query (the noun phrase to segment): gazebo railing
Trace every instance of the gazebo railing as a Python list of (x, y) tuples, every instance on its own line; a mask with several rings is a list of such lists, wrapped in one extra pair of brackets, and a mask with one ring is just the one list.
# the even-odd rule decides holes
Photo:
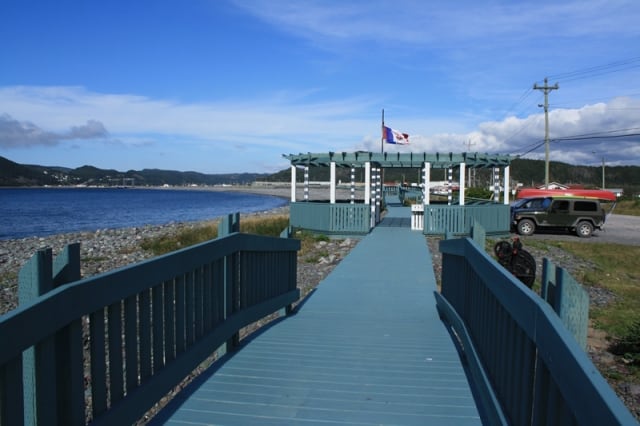
[(371, 209), (371, 205), (365, 204), (335, 203), (337, 204), (315, 202), (292, 202), (290, 205), (290, 225), (294, 228), (300, 228), (315, 232), (331, 235), (362, 235), (370, 232)]
[(444, 235), (446, 232), (454, 235), (464, 235), (468, 234), (471, 227), (474, 223), (480, 224), (488, 234), (495, 234), (508, 233), (510, 229), (510, 206), (501, 204), (488, 204), (486, 205), (467, 205), (461, 206), (457, 205), (428, 205), (424, 207), (424, 224), (423, 233), (426, 235)]

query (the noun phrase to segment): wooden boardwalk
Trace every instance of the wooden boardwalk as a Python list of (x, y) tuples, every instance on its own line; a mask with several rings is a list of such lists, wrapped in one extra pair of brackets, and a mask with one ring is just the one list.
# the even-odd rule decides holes
[(410, 230), (409, 209), (390, 206), (383, 222), (367, 235), (319, 286), (295, 314), (265, 328), (217, 367), (203, 374), (154, 420), (154, 424), (185, 425), (324, 425), (331, 424), (354, 425), (478, 425), (482, 421), (462, 365), (451, 338), (437, 314), (433, 292), (436, 288), (430, 255), (424, 235)]

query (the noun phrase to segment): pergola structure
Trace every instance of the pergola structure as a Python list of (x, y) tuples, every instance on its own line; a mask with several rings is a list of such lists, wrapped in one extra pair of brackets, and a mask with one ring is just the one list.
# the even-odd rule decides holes
[[(460, 182), (459, 205), (451, 206), (451, 194), (449, 198), (449, 207), (464, 207), (465, 191), (465, 175), (467, 169), (489, 168), (493, 170), (494, 203), (499, 203), (500, 189), (503, 189), (503, 205), (509, 205), (509, 170), (511, 157), (506, 155), (471, 153), (379, 153), (359, 151), (357, 152), (338, 152), (295, 154), (283, 155), (291, 164), (291, 210), (292, 226), (303, 224), (309, 225), (309, 220), (294, 216), (301, 214), (315, 218), (312, 222), (321, 220), (324, 214), (309, 206), (315, 204), (308, 201), (308, 171), (310, 167), (330, 167), (329, 198), (329, 205), (336, 205), (336, 168), (351, 168), (351, 209), (347, 215), (336, 210), (326, 212), (330, 217), (320, 228), (329, 227), (328, 233), (339, 233), (342, 229), (332, 229), (338, 221), (338, 227), (348, 231), (358, 229), (362, 232), (366, 232), (378, 222), (380, 215), (380, 201), (383, 190), (381, 178), (383, 168), (415, 168), (421, 170), (423, 183), (423, 203), (425, 207), (430, 205), (430, 195), (431, 169), (447, 169), (450, 183), (455, 169), (459, 170)], [(363, 212), (354, 211), (354, 172), (355, 168), (365, 168), (364, 185), (365, 192), (364, 205), (370, 207), (367, 211), (368, 220), (366, 225), (358, 220), (357, 216)], [(304, 202), (310, 204), (301, 208), (296, 197), (297, 168), (303, 168), (305, 175), (304, 185), (305, 191)], [(337, 215), (343, 219), (337, 220), (332, 216)], [(328, 207), (317, 207), (324, 211)]]

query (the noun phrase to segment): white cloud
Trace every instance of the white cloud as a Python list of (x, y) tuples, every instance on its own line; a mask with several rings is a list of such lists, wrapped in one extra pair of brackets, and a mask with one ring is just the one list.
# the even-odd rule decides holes
[(43, 145), (47, 146), (56, 145), (63, 141), (74, 140), (99, 139), (105, 138), (108, 134), (102, 123), (94, 120), (90, 120), (84, 125), (73, 125), (69, 131), (58, 133), (44, 130), (31, 122), (27, 121), (19, 121), (14, 119), (7, 113), (0, 115), (0, 147), (7, 148), (36, 146)]
[[(14, 133), (0, 132), (0, 146), (16, 148), (16, 128), (22, 132), (25, 145), (56, 144), (66, 140), (107, 140), (140, 149), (153, 145), (158, 152), (180, 152), (186, 158), (189, 154), (200, 161), (203, 156), (248, 154), (248, 158), (270, 154), (274, 163), (279, 161), (280, 154), (365, 149), (376, 152), (380, 150), (379, 113), (373, 113), (376, 101), (357, 98), (304, 104), (301, 98), (264, 99), (210, 103), (186, 103), (127, 94), (100, 94), (76, 87), (0, 87), (0, 103), (5, 109), (1, 129), (13, 128)], [(527, 158), (540, 158), (543, 152), (544, 120), (541, 112), (524, 118), (509, 117), (501, 121), (467, 122), (462, 125), (451, 119), (424, 118), (407, 116), (393, 120), (393, 127), (411, 134), (412, 145), (406, 147), (385, 146), (385, 150), (440, 152), (472, 151), (520, 155), (538, 146)], [(637, 117), (640, 101), (629, 98), (617, 98), (608, 103), (590, 105), (577, 109), (558, 109), (550, 112), (551, 139), (595, 133), (602, 135), (618, 129), (619, 133), (640, 133)], [(586, 162), (597, 163), (603, 154), (611, 164), (639, 164), (638, 137), (625, 138), (576, 140), (552, 142), (552, 159), (572, 163)], [(606, 148), (606, 143), (615, 143), (615, 149)]]

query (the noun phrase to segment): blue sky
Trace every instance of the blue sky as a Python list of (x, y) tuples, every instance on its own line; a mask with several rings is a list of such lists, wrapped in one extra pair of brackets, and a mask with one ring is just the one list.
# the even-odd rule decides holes
[[(119, 170), (155, 168), (215, 173), (276, 171), (289, 166), (281, 155), (311, 152), (381, 150), (381, 113), (384, 108), (386, 125), (410, 134), (410, 146), (385, 145), (385, 151), (446, 152), (468, 151), (544, 157), (543, 93), (532, 88), (548, 76), (550, 85), (560, 85), (549, 94), (551, 139), (551, 159), (576, 164), (640, 165), (640, 6), (637, 0), (498, 1), (354, 0), (319, 1), (271, 0), (110, 0), (4, 0), (0, 5), (0, 38), (4, 47), (0, 67), (0, 155), (20, 163), (76, 167), (88, 165)], [(561, 140), (587, 134), (585, 139)]]

